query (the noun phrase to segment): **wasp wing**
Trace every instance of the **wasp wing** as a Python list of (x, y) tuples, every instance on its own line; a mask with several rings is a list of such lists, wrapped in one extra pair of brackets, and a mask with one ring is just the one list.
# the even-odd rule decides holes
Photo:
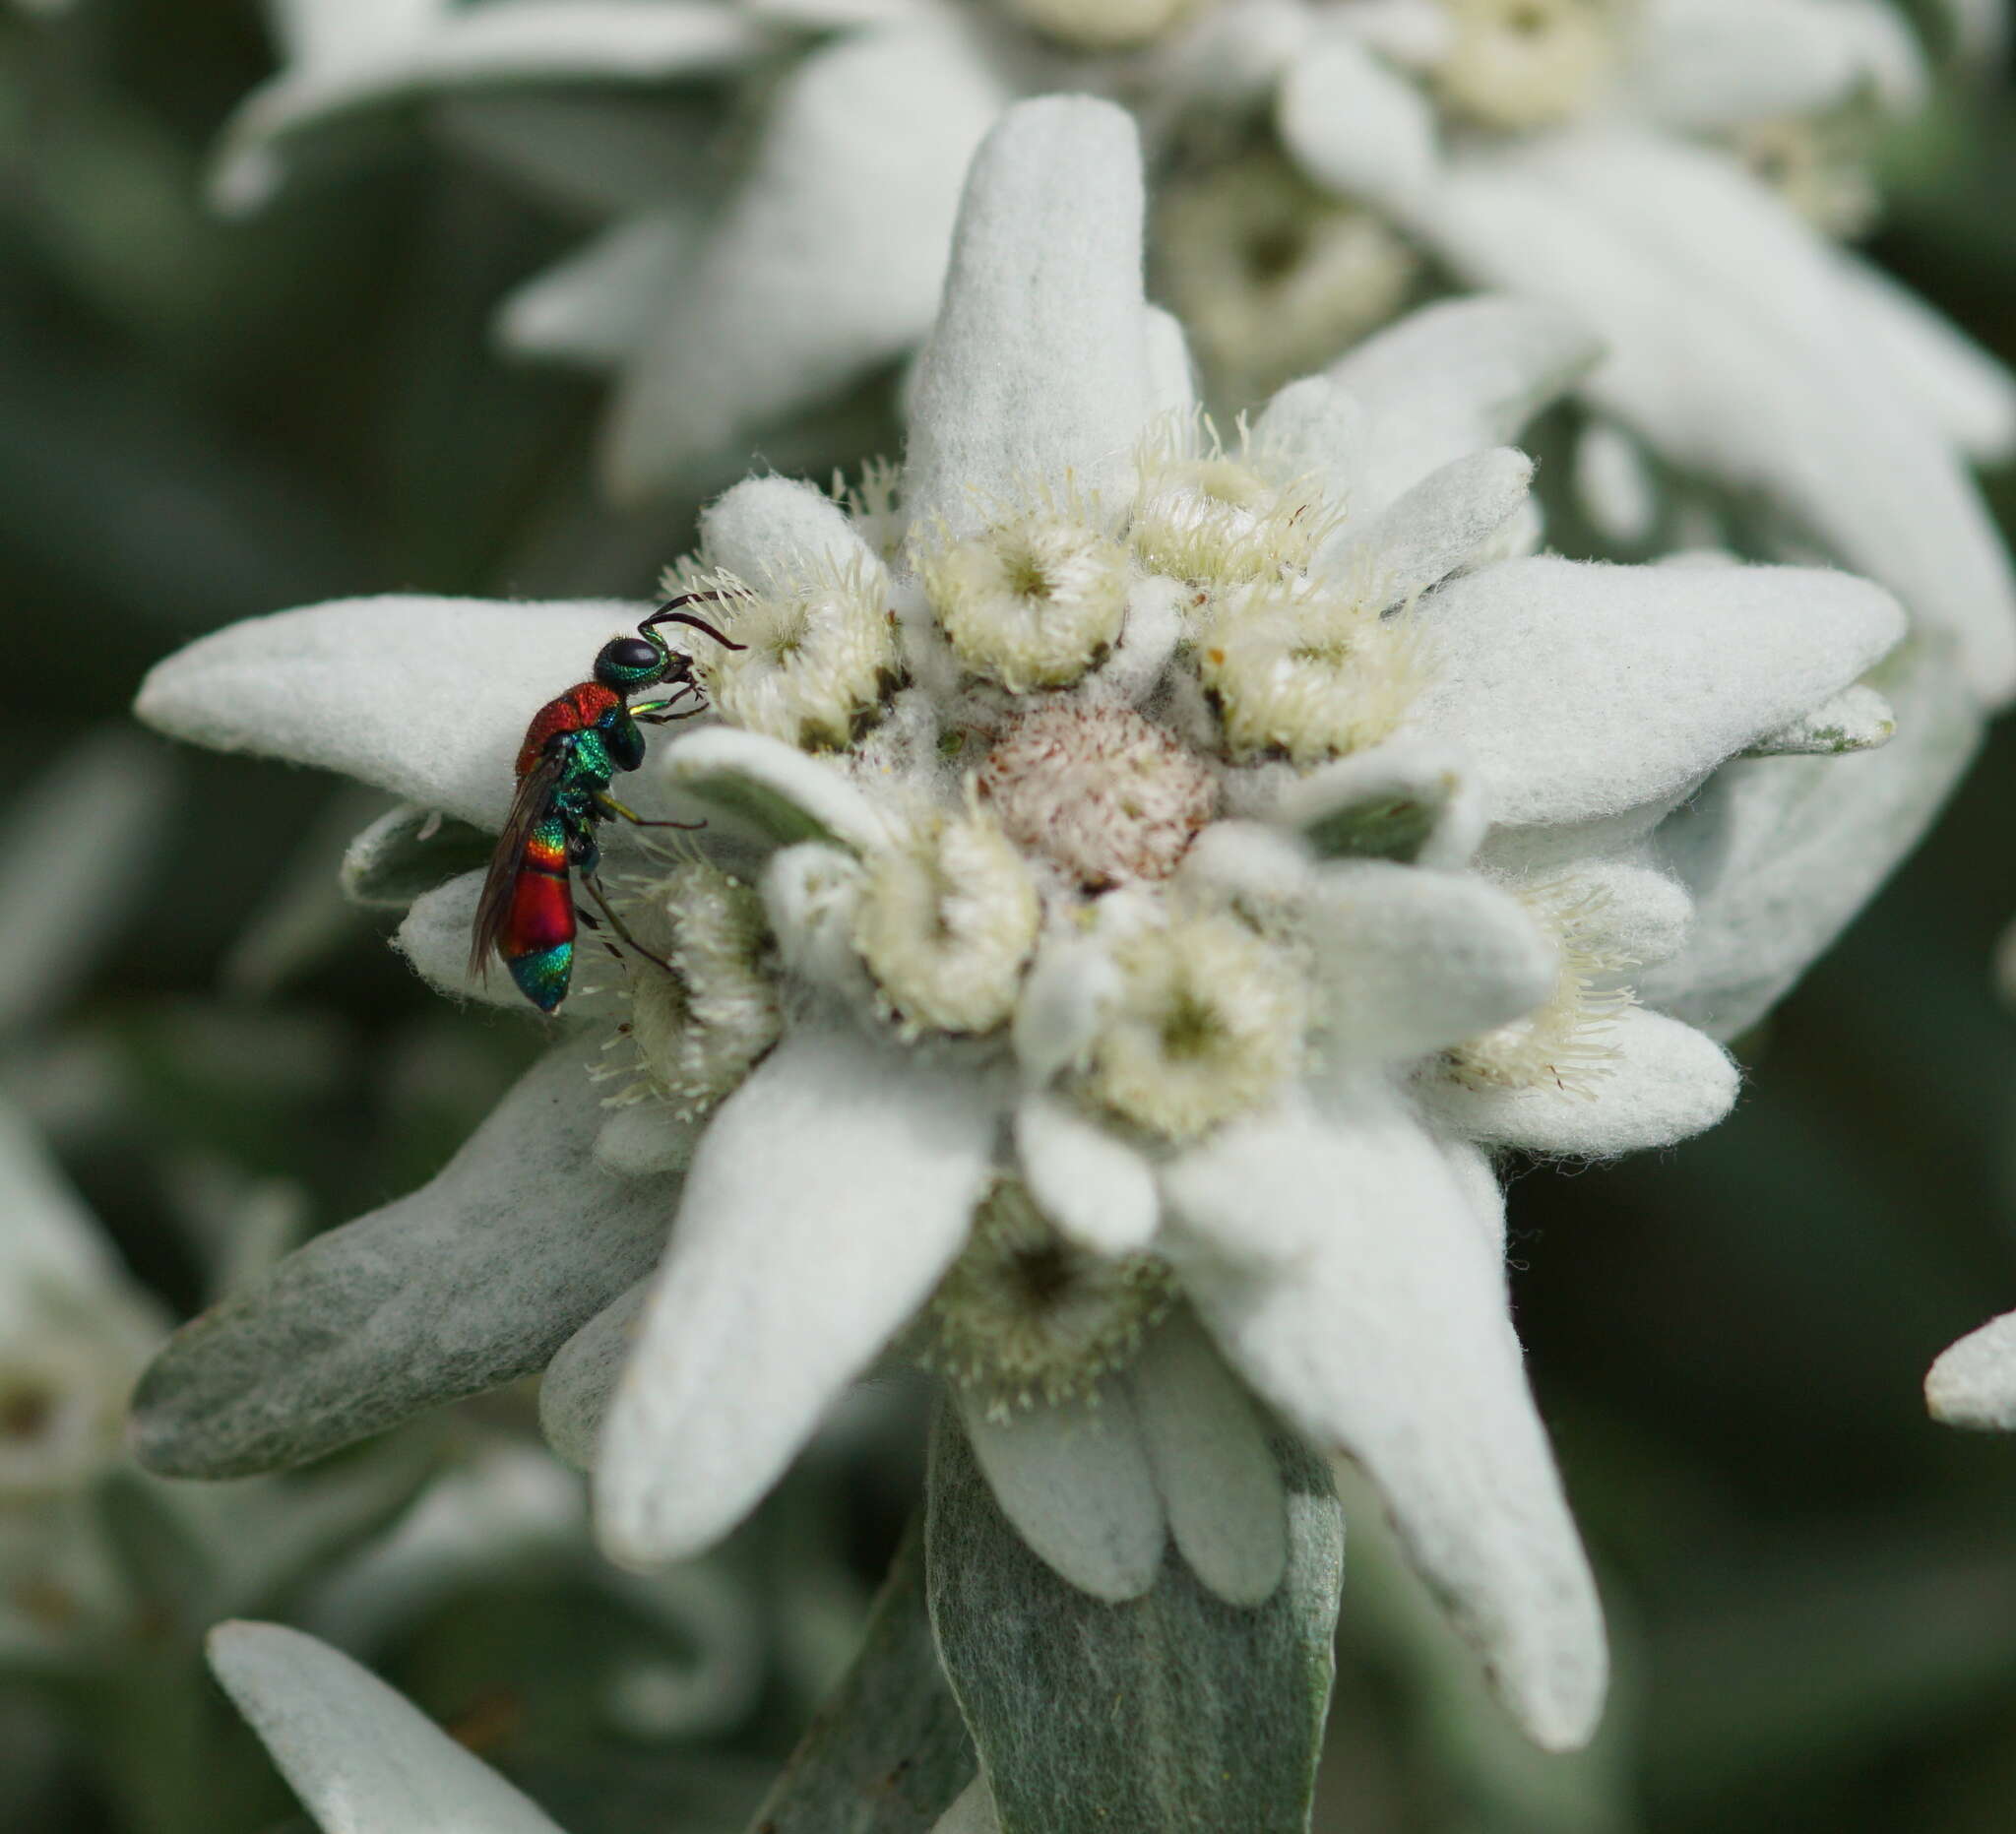
[(556, 749), (545, 752), (521, 780), (489, 864), (475, 913), (469, 967), (472, 979), (484, 980), (509, 917), (513, 892), (528, 842), (536, 826), (550, 810), (552, 795), (565, 769), (565, 752)]

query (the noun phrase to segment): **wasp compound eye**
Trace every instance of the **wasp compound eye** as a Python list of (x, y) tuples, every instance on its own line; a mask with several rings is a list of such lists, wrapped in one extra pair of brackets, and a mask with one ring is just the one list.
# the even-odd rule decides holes
[(667, 659), (664, 651), (641, 637), (624, 637), (612, 640), (603, 646), (597, 659), (596, 673), (598, 678), (612, 686), (636, 685), (657, 678)]

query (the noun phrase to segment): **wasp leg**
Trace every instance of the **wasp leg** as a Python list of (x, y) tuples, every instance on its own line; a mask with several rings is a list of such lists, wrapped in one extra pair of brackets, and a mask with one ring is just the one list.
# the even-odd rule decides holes
[(577, 902), (575, 912), (578, 920), (596, 934), (605, 951), (620, 964), (624, 959), (620, 950), (605, 937), (600, 935), (601, 921), (592, 913)]
[[(609, 903), (597, 877), (587, 876), (584, 882), (610, 926), (626, 946), (670, 974), (676, 974), (671, 964), (639, 943)], [(599, 931), (600, 926), (589, 913), (581, 910), (580, 914), (592, 927)]]
[(692, 831), (707, 827), (706, 821), (689, 823), (669, 820), (656, 820), (642, 817), (604, 791), (597, 791), (595, 797), (596, 806), (602, 814), (622, 819), (636, 826), (646, 828), (667, 828)]

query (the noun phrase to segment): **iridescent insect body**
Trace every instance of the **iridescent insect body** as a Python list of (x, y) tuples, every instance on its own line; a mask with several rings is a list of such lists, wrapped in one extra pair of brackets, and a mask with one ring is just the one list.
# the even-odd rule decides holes
[[(662, 724), (702, 712), (706, 703), (689, 658), (672, 649), (656, 627), (669, 622), (691, 626), (732, 651), (743, 648), (680, 606), (720, 595), (696, 594), (669, 601), (640, 624), (637, 635), (614, 638), (598, 652), (591, 679), (577, 684), (541, 708), (530, 724), (516, 762), (518, 790), (491, 859), (474, 919), (470, 966), (472, 976), (485, 976), (492, 952), (502, 958), (520, 991), (544, 1013), (554, 1012), (570, 989), (578, 918), (598, 929), (600, 924), (574, 902), (573, 877), (578, 874), (616, 936), (645, 956), (603, 895), (596, 875), (599, 860), (598, 825), (612, 816), (646, 827), (690, 827), (698, 824), (646, 820), (608, 793), (615, 773), (637, 770), (646, 757), (642, 724)], [(671, 688), (663, 697), (631, 703), (628, 694), (654, 685)]]

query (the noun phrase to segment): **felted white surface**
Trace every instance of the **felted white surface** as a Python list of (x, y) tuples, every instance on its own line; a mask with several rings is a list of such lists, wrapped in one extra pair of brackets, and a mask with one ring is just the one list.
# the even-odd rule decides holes
[(538, 1402), (540, 1427), (553, 1452), (579, 1471), (594, 1470), (602, 1423), (639, 1329), (650, 1289), (649, 1279), (637, 1282), (587, 1322), (556, 1352), (540, 1380)]
[(2016, 379), (2007, 366), (1875, 265), (1847, 250), (1835, 251), (1846, 305), (1862, 340), (1879, 351), (1912, 401), (1933, 417), (1942, 431), (1966, 456), (1980, 464), (2005, 460), (2016, 447)]
[(614, 493), (636, 499), (675, 477), (683, 462), (834, 394), (874, 365), (895, 358), (925, 333), (937, 303), (963, 172), (1007, 95), (957, 23), (943, 18), (842, 35), (802, 54), (768, 104), (761, 144), (740, 190), (724, 204), (676, 286), (662, 299), (647, 342), (624, 378), (604, 437), (601, 466)]
[(955, 534), (969, 533), (986, 521), (989, 503), (1018, 502), (1033, 482), (1062, 483), (1066, 473), (1118, 501), (1153, 397), (1146, 345), (1142, 276), (1143, 193), (1138, 138), (1131, 118), (1110, 103), (1068, 95), (1017, 103), (988, 135), (973, 163), (961, 205), (942, 308), (920, 364), (914, 397), (905, 488), (914, 524), (931, 529), (940, 517)]
[(1632, 966), (1621, 977), (1635, 985), (1639, 969), (1652, 969), (1671, 959), (1687, 942), (1694, 918), (1693, 903), (1684, 884), (1642, 856), (1580, 861), (1558, 881), (1565, 897), (1581, 905), (1577, 928), (1595, 946), (1626, 958)]
[(1525, 507), (1534, 463), (1518, 450), (1501, 448), (1473, 454), (1437, 469), (1395, 499), (1370, 525), (1325, 557), (1325, 570), (1349, 588), (1369, 580), (1366, 603), (1380, 609), (1407, 602), (1477, 555)]
[(683, 1117), (674, 1104), (650, 1097), (610, 1109), (596, 1137), (594, 1155), (597, 1165), (623, 1177), (652, 1177), (682, 1171), (690, 1161), (703, 1122), (691, 1117)]
[(667, 209), (626, 220), (596, 237), (576, 253), (508, 293), (498, 309), (494, 332), (502, 348), (517, 354), (571, 363), (591, 369), (611, 369), (625, 361), (639, 348), (675, 288), (682, 284), (698, 226), (687, 213)]
[(1018, 1060), (1030, 1081), (1044, 1083), (1083, 1057), (1120, 992), (1120, 977), (1107, 949), (1092, 938), (1045, 938), (1026, 979), (1012, 1022), (1011, 1037)]
[[(850, 519), (833, 499), (802, 480), (762, 474), (735, 484), (700, 512), (701, 549), (710, 567), (732, 573), (760, 592), (828, 565), (839, 572), (873, 557)], [(720, 607), (723, 626), (733, 623), (732, 603)], [(709, 616), (709, 605), (692, 607), (698, 615)], [(698, 634), (696, 643), (710, 641)]]
[(1883, 696), (1865, 684), (1858, 683), (1815, 707), (1784, 728), (1764, 736), (1749, 746), (1747, 755), (1834, 755), (1873, 749), (1888, 742), (1895, 732), (1895, 714)]
[(1207, 1253), (1183, 1270), (1191, 1300), (1235, 1368), (1318, 1444), (1355, 1458), (1383, 1493), (1411, 1559), (1480, 1653), (1509, 1709), (1545, 1749), (1575, 1749), (1592, 1735), (1606, 1687), (1607, 1656), (1596, 1593), (1524, 1375), (1522, 1352), (1512, 1329), (1498, 1257), (1473, 1210), (1473, 1195), (1427, 1134), (1364, 1102), (1355, 1114), (1290, 1107), (1242, 1151), (1178, 1170), (1164, 1184), (1173, 1221), (1219, 1249), (1263, 1226), (1294, 1258), (1278, 1271), (1228, 1268)]
[(1307, 917), (1327, 1058), (1348, 1070), (1369, 1062), (1399, 1062), (1472, 1038), (1521, 1017), (1543, 1004), (1554, 989), (1559, 972), (1559, 951), (1512, 895), (1475, 874), (1369, 861), (1332, 863), (1319, 872)]
[(772, 846), (793, 845), (809, 839), (832, 839), (853, 849), (870, 849), (886, 839), (885, 820), (876, 805), (832, 766), (775, 737), (726, 727), (710, 727), (664, 744), (639, 775), (663, 784), (710, 816)]
[(976, 1077), (949, 1073), (918, 1052), (878, 1049), (858, 1035), (810, 1023), (796, 1028), (715, 1113), (689, 1170), (673, 1237), (605, 1428), (597, 1498), (601, 1541), (622, 1561), (648, 1564), (702, 1549), (732, 1526), (775, 1481), (831, 1404), (929, 1294), (959, 1248), (990, 1169), (996, 1109)]
[(1501, 563), (1448, 583), (1422, 603), (1418, 615), (1433, 663), (1405, 728), (1413, 735), (1462, 742), (1474, 755), (1493, 821), (1514, 825), (1583, 823), (1677, 797), (1726, 758), (1844, 689), (1887, 652), (1903, 633), (1903, 613), (1887, 593), (1845, 574), (1798, 568), (1624, 568), (1544, 557)]
[(1923, 1382), (1927, 1406), (1933, 1418), (1952, 1426), (2000, 1431), (2016, 1430), (2016, 1312), (2001, 1315), (1950, 1346), (1935, 1361)]
[(1439, 302), (1413, 313), (1365, 341), (1325, 372), (1358, 401), (1367, 419), (1362, 475), (1353, 513), (1372, 514), (1444, 464), (1512, 441), (1535, 412), (1574, 385), (1602, 355), (1602, 344), (1573, 311), (1536, 299), (1483, 295)]
[(1338, 31), (1312, 44), (1288, 67), (1276, 99), (1276, 124), (1284, 146), (1306, 174), (1320, 184), (1406, 219), (1434, 181), (1440, 158), (1433, 112), (1415, 84), (1398, 74), (1352, 36)]
[(212, 181), (213, 198), (222, 209), (243, 212), (265, 205), (285, 178), (285, 138), (351, 112), (419, 94), (526, 80), (648, 83), (735, 66), (763, 49), (765, 34), (733, 9), (672, 0), (494, 0), (488, 5), (446, 11), (413, 30), (346, 33), (340, 54), (299, 61), (252, 93), (226, 124)]
[(1576, 444), (1574, 467), (1575, 499), (1602, 535), (1618, 544), (1633, 545), (1646, 541), (1657, 530), (1662, 509), (1658, 483), (1635, 437), (1611, 422), (1592, 417), (1585, 425)]
[(238, 1621), (218, 1626), (207, 1643), (216, 1676), (259, 1736), (303, 1805), (327, 1834), (562, 1834), (543, 1812), (369, 1672), (326, 1644), (283, 1625)]
[(1842, 7), (1829, 0), (1646, 0), (1630, 73), (1636, 97), (1663, 122), (1707, 134), (1754, 122), (1818, 113), (1846, 96), (1864, 72), (1864, 60), (1853, 34), (1841, 29)]
[(1712, 1039), (1677, 1020), (1643, 1008), (1630, 1008), (1605, 1023), (1592, 1037), (1613, 1052), (1585, 1073), (1515, 1090), (1472, 1088), (1447, 1079), (1432, 1086), (1431, 1103), (1439, 1119), (1480, 1141), (1542, 1153), (1596, 1158), (1668, 1146), (1708, 1128), (1724, 1117), (1734, 1103), (1740, 1079), (1737, 1067)]
[(1353, 810), (1376, 811), (1406, 804), (1418, 809), (1425, 831), (1416, 861), (1423, 866), (1453, 868), (1468, 864), (1483, 835), (1486, 820), (1468, 752), (1457, 743), (1397, 738), (1323, 766), (1289, 784), (1273, 809), (1273, 820), (1305, 835), (1315, 846), (1326, 824)]
[(251, 752), (352, 776), (424, 808), (437, 809), (493, 831), (501, 825), (515, 790), (513, 764), (528, 724), (543, 703), (589, 675), (600, 645), (636, 627), (649, 606), (620, 601), (531, 603), (391, 595), (330, 602), (242, 621), (200, 639), (151, 669), (135, 702), (138, 717), (165, 733), (219, 750)]
[(1855, 566), (1897, 591), (1918, 617), (1959, 637), (1980, 694), (1996, 703), (2016, 688), (2016, 581), (1987, 514), (1933, 414), (1917, 403), (1862, 327), (1831, 249), (1724, 156), (1614, 128), (1539, 138), (1518, 152), (1453, 162), (1423, 232), (1466, 275), (1578, 311), (1609, 344), (1611, 355), (1586, 384), (1592, 400), (1671, 459), (1737, 486), (1766, 491)]
[(1179, 421), (1190, 414), (1197, 405), (1196, 378), (1183, 328), (1173, 314), (1150, 304), (1145, 309), (1143, 338), (1147, 378), (1146, 417), (1152, 420), (1163, 415)]
[(1153, 1173), (1141, 1156), (1129, 1145), (1086, 1115), (1078, 1106), (1040, 1089), (1023, 1096), (1013, 1115), (1015, 1144), (1023, 1177), (1040, 1210), (1069, 1238), (1098, 1253), (1116, 1256), (1142, 1250), (1152, 1242), (1159, 1223), (1159, 1203)]
[(933, 1826), (932, 1834), (1000, 1834), (999, 1820), (983, 1775), (977, 1775)]
[(1188, 1312), (1179, 1311), (1155, 1329), (1124, 1379), (1133, 1399), (1140, 1433), (1177, 1550), (1208, 1591), (1230, 1604), (1253, 1608), (1271, 1597), (1285, 1574), (1288, 1558), (1288, 1508), (1278, 1466), (1253, 1404)]
[(963, 1404), (961, 1414), (973, 1450), (999, 1505), (1025, 1543), (1064, 1579), (1095, 1597), (1115, 1605), (1142, 1596), (1154, 1583), (1164, 1555), (1166, 1518), (1129, 1388), (1108, 1382), (1095, 1404), (1072, 1400), (1018, 1411), (1006, 1422), (989, 1421), (981, 1408)]
[(1922, 836), (1978, 751), (1984, 728), (1979, 707), (1960, 670), (1935, 643), (1917, 638), (1899, 650), (1875, 675), (1897, 714), (1898, 733), (1879, 750), (1843, 757), (1738, 760), (1725, 767), (1689, 807), (1663, 823), (1656, 836), (1657, 854), (1693, 892), (1698, 913), (1686, 951), (1636, 980), (1643, 998), (1725, 1040), (1736, 1038), (1765, 1014), (1828, 946)]
[(676, 1184), (616, 1178), (594, 1165), (590, 1150), (603, 1115), (600, 1088), (586, 1076), (587, 1052), (572, 1043), (551, 1053), (524, 1075), (438, 1176), (418, 1190), (317, 1238), (176, 1333), (145, 1377), (136, 1398), (133, 1444), (145, 1464), (175, 1475), (234, 1476), (306, 1460), (440, 1404), (509, 1381), (540, 1367), (573, 1331), (651, 1268), (670, 1221)]

